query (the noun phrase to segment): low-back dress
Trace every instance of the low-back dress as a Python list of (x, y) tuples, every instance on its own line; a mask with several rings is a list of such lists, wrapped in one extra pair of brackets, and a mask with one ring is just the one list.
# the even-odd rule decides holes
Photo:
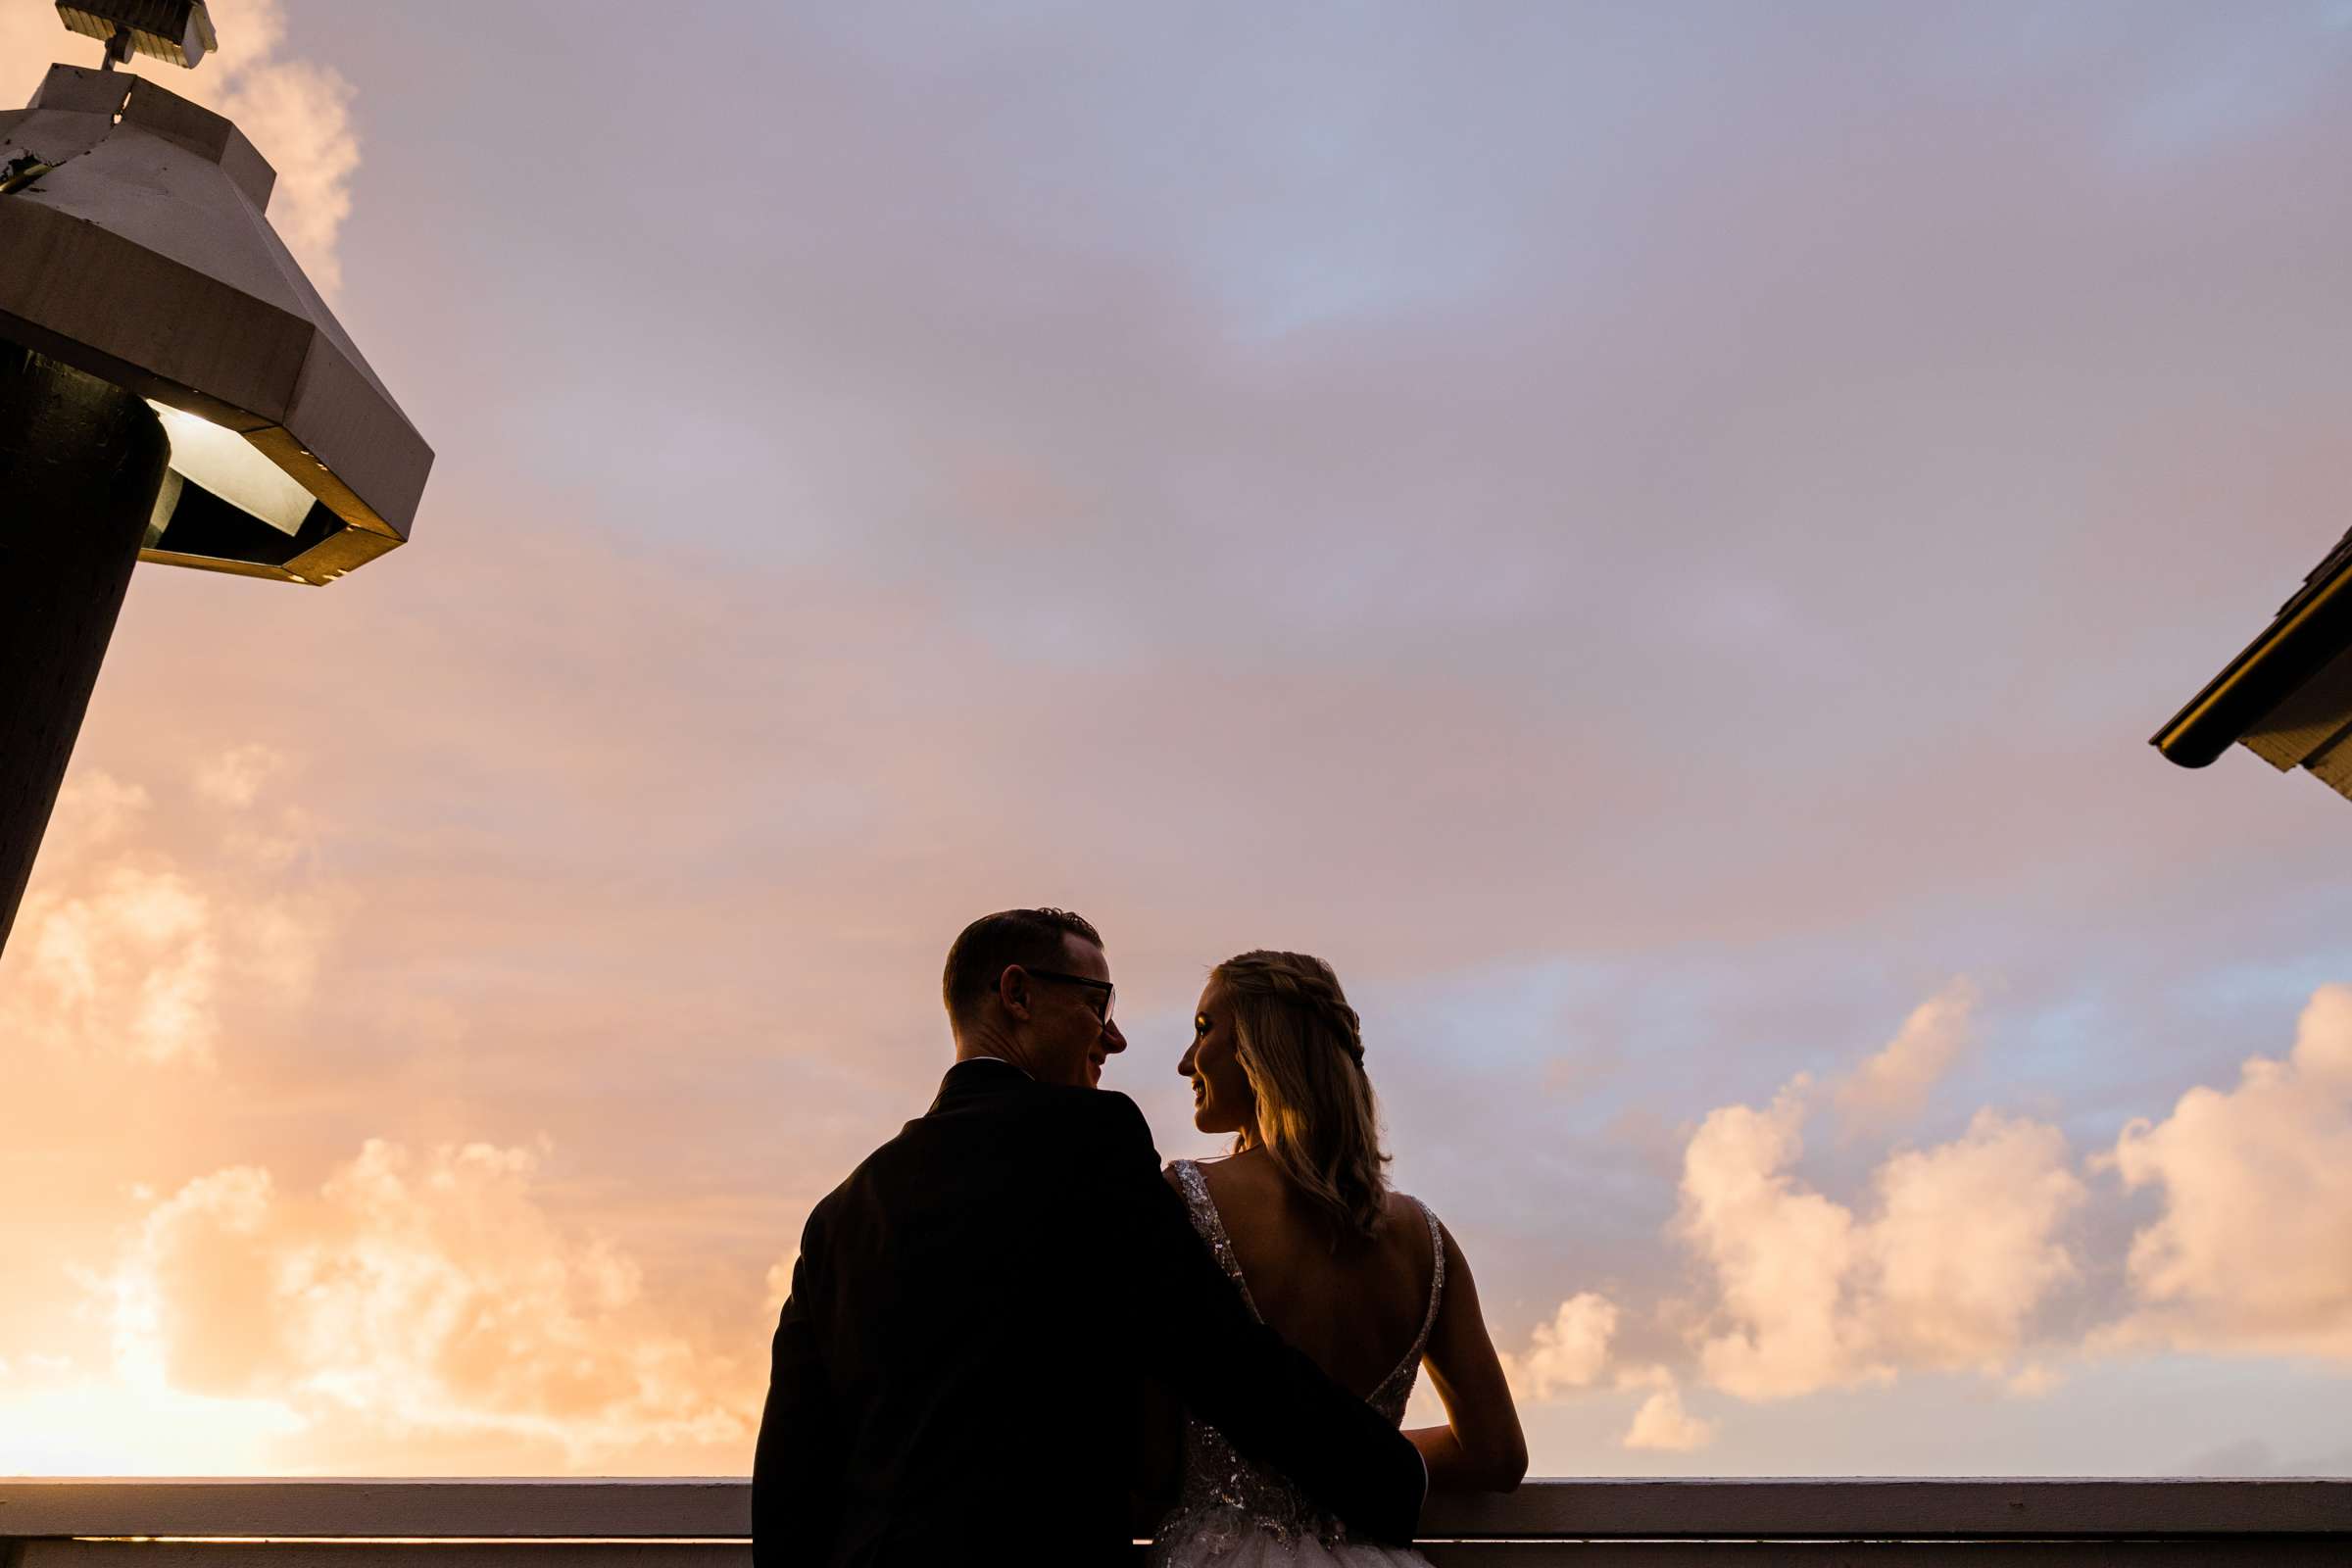
[[(1342, 1523), (1315, 1505), (1279, 1474), (1259, 1468), (1241, 1456), (1217, 1430), (1188, 1415), (1184, 1447), (1185, 1473), (1178, 1506), (1160, 1526), (1149, 1561), (1156, 1568), (1268, 1568), (1340, 1563), (1348, 1568), (1427, 1567), (1427, 1559), (1412, 1550), (1350, 1539)], [(1419, 1332), (1403, 1357), (1367, 1397), (1367, 1403), (1399, 1427), (1439, 1307), (1445, 1283), (1445, 1247), (1435, 1214), (1417, 1200), (1411, 1200), (1430, 1228), (1434, 1264), (1429, 1299)], [(1189, 1159), (1171, 1163), (1193, 1223), (1252, 1313), (1262, 1321), (1200, 1165)]]

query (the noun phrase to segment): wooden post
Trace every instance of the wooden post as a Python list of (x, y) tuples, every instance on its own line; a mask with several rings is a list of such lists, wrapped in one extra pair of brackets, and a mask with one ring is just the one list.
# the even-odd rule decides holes
[(0, 949), (4, 949), (88, 704), (165, 473), (170, 449), (159, 418), (136, 393), (0, 341)]

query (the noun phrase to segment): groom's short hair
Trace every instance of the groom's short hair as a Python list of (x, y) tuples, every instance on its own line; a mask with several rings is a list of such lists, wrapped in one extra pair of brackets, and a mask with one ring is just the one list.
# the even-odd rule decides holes
[(1002, 911), (981, 917), (965, 927), (950, 949), (943, 976), (943, 1000), (951, 1019), (958, 1022), (971, 1018), (1008, 965), (1051, 968), (1064, 960), (1067, 937), (1074, 936), (1100, 948), (1102, 944), (1098, 929), (1081, 915), (1052, 906)]

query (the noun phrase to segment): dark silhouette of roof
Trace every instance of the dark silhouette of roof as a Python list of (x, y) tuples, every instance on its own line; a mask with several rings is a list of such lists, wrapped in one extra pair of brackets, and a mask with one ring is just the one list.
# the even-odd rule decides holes
[(2242, 744), (2281, 771), (2301, 766), (2352, 799), (2352, 531), (2348, 531), (2313, 569), (2265, 629), (2152, 738), (2152, 742), (2168, 760), (2189, 768), (2207, 765), (2234, 744)]

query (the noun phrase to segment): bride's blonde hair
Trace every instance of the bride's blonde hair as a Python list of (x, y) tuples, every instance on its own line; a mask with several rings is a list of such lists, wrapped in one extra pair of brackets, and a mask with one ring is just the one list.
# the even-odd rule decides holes
[(1359, 1016), (1348, 1004), (1331, 965), (1314, 956), (1262, 950), (1238, 955), (1212, 970), (1232, 1004), (1236, 1033), (1236, 1054), (1255, 1099), (1255, 1140), (1247, 1127), (1235, 1142), (1236, 1154), (1260, 1144), (1291, 1183), (1326, 1213), (1335, 1238), (1376, 1236), (1384, 1211), (1388, 1155), (1380, 1149), (1377, 1101), (1364, 1070)]

